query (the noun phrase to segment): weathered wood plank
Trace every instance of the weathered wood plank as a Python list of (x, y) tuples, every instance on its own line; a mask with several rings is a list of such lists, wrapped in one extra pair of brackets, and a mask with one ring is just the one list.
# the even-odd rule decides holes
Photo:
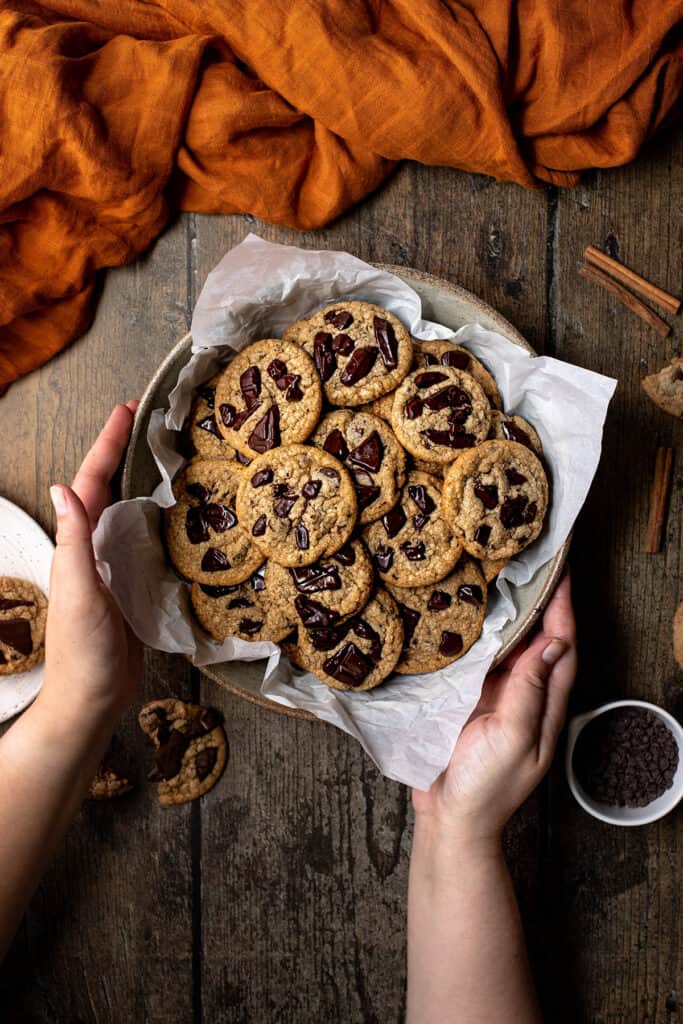
[[(673, 337), (663, 342), (635, 317), (575, 272), (581, 253), (589, 242), (604, 246), (645, 277), (677, 293), (681, 287), (681, 197), (683, 193), (683, 141), (672, 136), (634, 164), (618, 171), (590, 175), (579, 189), (559, 195), (554, 231), (553, 342), (558, 356), (619, 378), (619, 387), (608, 419), (603, 457), (598, 476), (576, 532), (573, 566), (580, 641), (580, 671), (574, 703), (577, 710), (620, 697), (641, 697), (680, 712), (680, 674), (675, 668), (671, 647), (671, 618), (680, 593), (683, 504), (682, 425), (657, 410), (642, 393), (638, 381), (680, 352), (681, 328), (677, 318)], [(547, 972), (549, 1020), (579, 1022), (676, 1021), (679, 1013), (681, 952), (681, 860), (682, 818), (676, 815), (660, 824), (633, 830), (612, 829), (589, 818), (572, 802), (558, 764), (551, 791), (549, 860), (544, 895), (552, 969)], [(642, 553), (656, 446), (673, 444), (678, 458), (664, 551), (655, 556)]]
[[(0, 1018), (8, 1024), (39, 1022), (98, 1024), (131, 1021), (165, 1024), (169, 1019), (184, 1024), (192, 1020), (192, 850), (189, 807), (162, 809), (144, 775), (151, 756), (131, 711), (118, 732), (123, 759), (132, 769), (137, 791), (114, 803), (86, 804), (34, 899), (0, 978)], [(51, 529), (48, 483), (70, 479), (114, 403), (138, 395), (159, 361), (187, 328), (186, 229), (182, 221), (173, 227), (142, 262), (108, 275), (95, 323), (88, 335), (39, 372), (14, 385), (2, 400), (4, 457), (0, 469), (0, 492), (15, 500)], [(145, 698), (174, 695), (190, 697), (189, 669), (181, 659), (149, 654), (143, 691)]]

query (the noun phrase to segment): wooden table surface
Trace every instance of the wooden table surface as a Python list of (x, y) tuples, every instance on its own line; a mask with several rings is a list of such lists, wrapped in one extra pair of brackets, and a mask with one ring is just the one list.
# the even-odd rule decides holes
[[(580, 636), (580, 670), (573, 702), (575, 711), (624, 695), (649, 699), (681, 714), (681, 676), (672, 657), (670, 623), (680, 598), (683, 450), (681, 424), (657, 410), (640, 391), (639, 380), (681, 352), (681, 319), (665, 342), (576, 272), (583, 246), (596, 242), (675, 294), (682, 289), (683, 140), (670, 136), (625, 169), (590, 173), (576, 190), (530, 192), (475, 175), (404, 165), (374, 197), (326, 230), (300, 234), (257, 222), (250, 216), (177, 218), (143, 260), (107, 274), (91, 332), (46, 366), (14, 386), (1, 401), (3, 433), (0, 491), (53, 529), (48, 483), (71, 478), (113, 403), (139, 395), (162, 357), (189, 328), (192, 310), (207, 273), (248, 231), (296, 245), (347, 250), (367, 260), (412, 266), (461, 284), (501, 311), (539, 350), (620, 379), (608, 419), (602, 464), (575, 533), (572, 562)], [(86, 804), (30, 907), (0, 979), (0, 1019), (7, 1024), (321, 1024), (399, 1024), (404, 1015), (406, 882), (413, 820), (407, 788), (382, 778), (354, 740), (328, 726), (264, 711), (224, 692), (177, 657), (149, 652), (142, 696), (196, 699), (223, 709), (232, 755), (223, 779), (211, 795), (191, 805), (162, 809), (144, 775), (150, 753), (130, 711), (118, 732), (118, 749), (139, 782), (135, 792), (115, 803)], [(631, 830), (606, 827), (583, 814), (567, 791), (560, 752), (550, 777), (511, 821), (505, 845), (527, 927), (533, 963), (549, 1021), (555, 1024), (675, 1024), (683, 1019), (681, 906), (683, 818), (681, 809), (659, 824)], [(670, 516), (661, 554), (641, 553), (657, 445), (675, 445), (677, 458)]]

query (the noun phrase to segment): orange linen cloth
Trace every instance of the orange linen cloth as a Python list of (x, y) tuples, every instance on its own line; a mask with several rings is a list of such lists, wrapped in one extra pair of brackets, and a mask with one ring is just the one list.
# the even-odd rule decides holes
[(41, 364), (89, 325), (96, 270), (133, 260), (162, 230), (172, 208), (209, 212), (248, 212), (276, 223), (314, 229), (339, 215), (380, 183), (396, 160), (408, 159), (480, 172), (531, 187), (543, 181), (572, 186), (583, 168), (624, 164), (675, 111), (683, 84), (683, 0), (245, 0), (0, 0), (0, 387)]

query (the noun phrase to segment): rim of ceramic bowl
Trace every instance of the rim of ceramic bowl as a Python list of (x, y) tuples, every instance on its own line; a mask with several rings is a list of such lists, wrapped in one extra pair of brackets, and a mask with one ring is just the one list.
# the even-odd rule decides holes
[[(377, 268), (393, 274), (410, 284), (416, 281), (456, 296), (469, 304), (501, 334), (533, 355), (537, 354), (534, 348), (514, 326), (496, 310), (477, 296), (458, 285), (444, 279), (413, 268), (383, 263), (372, 263)], [(133, 462), (138, 445), (146, 442), (146, 433), (150, 414), (157, 404), (156, 393), (160, 383), (185, 349), (190, 352), (191, 333), (187, 332), (173, 347), (159, 365), (144, 390), (135, 419), (126, 455), (121, 481), (122, 498), (134, 497), (132, 486)], [(571, 533), (552, 560), (546, 563), (550, 569), (532, 610), (520, 626), (501, 647), (492, 666), (499, 665), (534, 626), (540, 617), (563, 573), (571, 541)], [(316, 716), (302, 709), (289, 707), (246, 689), (213, 670), (213, 666), (207, 665), (200, 668), (203, 674), (232, 693), (254, 704), (295, 718), (320, 721)]]
[[(605, 703), (590, 711), (575, 716), (568, 722), (568, 736), (565, 757), (565, 771), (570, 790), (578, 803), (591, 816), (605, 823), (625, 827), (634, 827), (651, 823), (664, 817), (676, 807), (683, 797), (683, 727), (672, 714), (656, 704), (638, 699), (622, 699)], [(583, 789), (577, 779), (573, 764), (573, 755), (578, 738), (586, 726), (593, 720), (610, 711), (621, 707), (641, 707), (654, 713), (667, 725), (677, 743), (679, 754), (679, 761), (675, 776), (671, 787), (649, 804), (641, 808), (619, 808), (620, 811), (632, 811), (638, 816), (631, 819), (620, 818), (610, 813), (610, 807), (592, 799)], [(647, 813), (648, 808), (659, 802), (657, 809)]]

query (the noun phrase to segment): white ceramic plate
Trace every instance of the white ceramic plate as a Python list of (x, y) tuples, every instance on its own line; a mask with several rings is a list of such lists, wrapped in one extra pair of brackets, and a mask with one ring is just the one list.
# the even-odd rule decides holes
[[(54, 549), (53, 543), (40, 526), (25, 512), (7, 499), (0, 497), (0, 576), (12, 576), (28, 580), (48, 595), (50, 570)], [(28, 672), (0, 676), (0, 722), (4, 722), (24, 709), (37, 695), (42, 685), (45, 665), (41, 663)]]

